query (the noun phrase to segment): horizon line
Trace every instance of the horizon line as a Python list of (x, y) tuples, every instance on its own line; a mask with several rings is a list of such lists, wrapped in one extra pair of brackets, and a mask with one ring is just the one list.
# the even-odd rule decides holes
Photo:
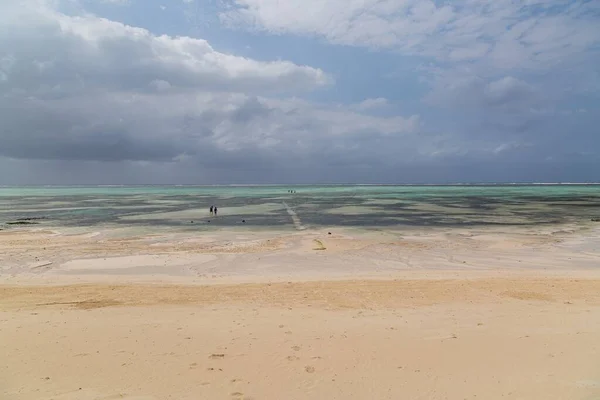
[(158, 183), (153, 184), (149, 183), (135, 184), (20, 184), (0, 185), (0, 188), (12, 188), (35, 187), (50, 188), (54, 187), (58, 188), (63, 187), (154, 187), (160, 186), (165, 187), (283, 187), (288, 186), (292, 187), (305, 186), (404, 186), (513, 186), (526, 185), (530, 186), (543, 185), (567, 185), (581, 186), (592, 185), (600, 185), (600, 182), (456, 182), (452, 183), (277, 183), (269, 184), (247, 183), (217, 184), (174, 184)]

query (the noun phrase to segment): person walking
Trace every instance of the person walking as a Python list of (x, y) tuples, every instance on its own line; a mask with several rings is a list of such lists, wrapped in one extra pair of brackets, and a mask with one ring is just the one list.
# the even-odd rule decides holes
[(210, 206), (210, 210), (209, 208), (210, 214), (212, 217), (213, 213), (214, 206)]
[(217, 215), (218, 210), (216, 206), (214, 206), (214, 216), (218, 216)]

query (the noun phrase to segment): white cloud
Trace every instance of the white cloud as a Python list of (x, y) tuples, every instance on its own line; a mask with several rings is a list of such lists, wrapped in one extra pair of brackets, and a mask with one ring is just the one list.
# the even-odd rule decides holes
[(206, 41), (183, 37), (156, 36), (147, 31), (93, 16), (68, 16), (36, 3), (36, 6), (4, 7), (7, 12), (1, 18), (0, 53), (5, 54), (0, 63), (3, 79), (0, 83), (3, 94), (0, 98), (0, 156), (18, 159), (69, 161), (187, 163), (213, 168), (228, 168), (243, 171), (256, 165), (296, 162), (315, 168), (325, 155), (330, 162), (346, 162), (373, 157), (371, 144), (382, 140), (394, 143), (419, 131), (419, 116), (376, 117), (365, 112), (369, 109), (386, 104), (385, 99), (369, 99), (358, 107), (315, 103), (296, 98), (275, 98), (273, 93), (306, 91), (330, 83), (328, 76), (321, 70), (284, 61), (263, 62), (221, 53), (213, 49)]
[(489, 83), (484, 88), (484, 96), (488, 103), (495, 104), (504, 104), (512, 99), (516, 97), (522, 99), (532, 95), (534, 90), (531, 86), (526, 83), (511, 76), (507, 76), (503, 78)]
[(58, 90), (95, 85), (127, 85), (132, 88), (146, 87), (151, 81), (160, 80), (167, 81), (172, 87), (219, 90), (274, 91), (286, 91), (309, 90), (330, 83), (330, 79), (322, 70), (285, 61), (261, 62), (216, 51), (204, 40), (183, 37), (157, 36), (144, 29), (136, 28), (93, 16), (67, 16), (33, 2), (24, 2), (22, 6), (0, 5), (0, 22), (2, 29), (0, 36), (0, 53), (5, 54), (4, 59), (15, 59), (8, 68), (4, 61), (2, 70), (12, 88), (53, 88)]
[[(600, 63), (600, 2), (583, 0), (525, 0), (503, 1), (471, 0), (442, 1), (432, 0), (226, 0), (219, 17), (226, 27), (276, 34), (298, 35), (322, 39), (332, 44), (355, 46), (396, 54), (398, 66), (404, 79), (416, 79), (430, 88), (423, 97), (424, 103), (453, 114), (441, 127), (454, 130), (460, 149), (453, 154), (463, 154), (464, 149), (476, 147), (468, 140), (460, 141), (459, 136), (464, 133), (473, 136), (484, 135), (490, 143), (478, 147), (487, 148), (503, 136), (513, 139), (519, 135), (543, 135), (550, 129), (562, 129), (547, 122), (549, 115), (558, 116), (557, 110), (574, 101), (574, 96), (596, 99), (600, 88), (598, 68), (592, 67)], [(419, 69), (407, 71), (405, 60), (422, 65)], [(446, 146), (446, 150), (433, 150), (428, 153), (449, 154), (448, 150), (457, 146)]]
[(364, 100), (356, 105), (356, 108), (360, 110), (366, 110), (382, 108), (388, 105), (389, 105), (388, 100), (384, 98), (370, 98)]
[(573, 57), (600, 43), (600, 25), (595, 17), (599, 9), (598, 2), (572, 1), (533, 1), (525, 0), (492, 2), (481, 0), (463, 0), (439, 3), (432, 0), (332, 0), (328, 1), (312, 0), (231, 0), (221, 14), (221, 20), (229, 26), (268, 31), (274, 33), (287, 33), (323, 37), (333, 43), (395, 50), (404, 54), (431, 57), (439, 61), (467, 61), (488, 58), (487, 68), (546, 68), (550, 65), (563, 62), (567, 57)]

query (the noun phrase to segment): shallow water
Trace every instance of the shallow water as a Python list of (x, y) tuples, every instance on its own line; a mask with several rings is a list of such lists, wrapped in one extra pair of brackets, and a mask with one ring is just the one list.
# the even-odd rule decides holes
[[(218, 186), (52, 187), (20, 187), (0, 188), (0, 226), (5, 229), (20, 226), (6, 224), (20, 220), (35, 218), (29, 222), (39, 226), (88, 227), (109, 225), (137, 229), (202, 230), (236, 227), (250, 229), (296, 229), (287, 207), (295, 212), (303, 227), (314, 228), (329, 226), (362, 227), (444, 226), (529, 225), (584, 221), (600, 217), (600, 185), (545, 185), (463, 186)], [(209, 205), (219, 206), (219, 217), (209, 216)]]

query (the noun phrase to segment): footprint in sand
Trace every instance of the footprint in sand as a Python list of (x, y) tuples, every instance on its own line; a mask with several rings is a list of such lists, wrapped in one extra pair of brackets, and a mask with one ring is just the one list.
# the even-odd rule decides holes
[(239, 400), (254, 400), (253, 398), (248, 396), (244, 396), (243, 393), (239, 392), (233, 392), (235, 393), (231, 393), (231, 395), (234, 399)]
[(309, 373), (313, 373), (315, 372), (315, 368), (312, 366), (306, 366), (305, 369), (306, 372)]
[(301, 347), (299, 346), (294, 346), (291, 348), (295, 351), (300, 351), (301, 349)]

